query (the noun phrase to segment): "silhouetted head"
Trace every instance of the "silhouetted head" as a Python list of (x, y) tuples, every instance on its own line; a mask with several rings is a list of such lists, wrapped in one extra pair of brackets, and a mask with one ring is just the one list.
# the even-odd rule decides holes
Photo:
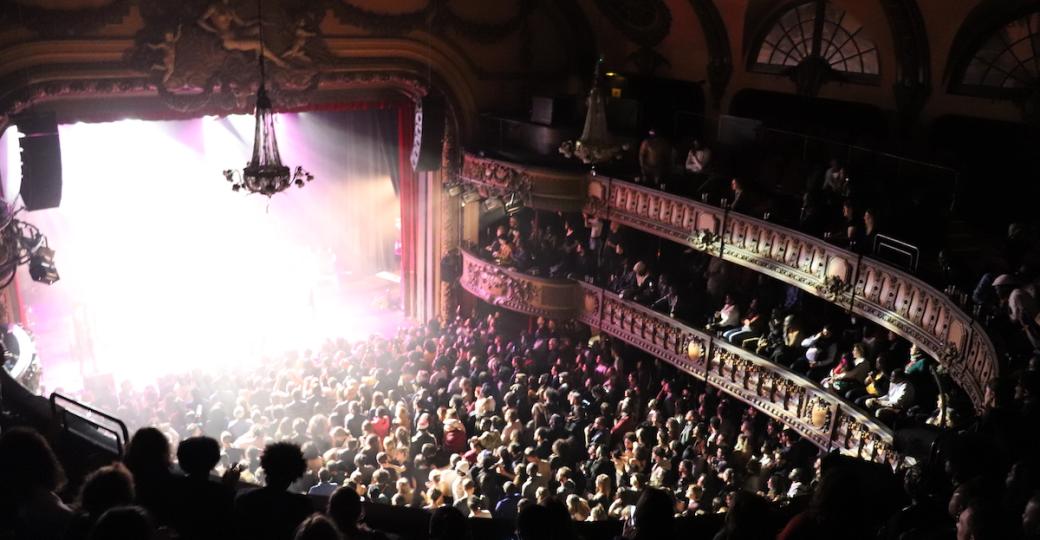
[(261, 459), (261, 465), (264, 470), (267, 486), (279, 489), (285, 489), (293, 482), (302, 476), (306, 470), (306, 462), (299, 446), (293, 443), (285, 442), (280, 442), (267, 445), (264, 449)]
[(151, 540), (156, 538), (156, 528), (151, 518), (143, 508), (136, 506), (124, 506), (111, 509), (103, 513), (90, 532), (89, 540)]
[(54, 491), (60, 489), (66, 482), (64, 470), (44, 437), (36, 431), (26, 428), (13, 428), (0, 435), (0, 476), (3, 480), (0, 484), (0, 491), (6, 491), (15, 495), (23, 495), (34, 490)]
[(106, 511), (115, 507), (128, 505), (132, 505), (135, 495), (134, 484), (132, 476), (127, 468), (121, 462), (99, 468), (87, 476), (81, 488), (79, 497), (81, 509), (91, 516), (97, 518)]
[(215, 439), (208, 437), (192, 437), (184, 440), (178, 445), (177, 456), (181, 470), (190, 476), (207, 476), (220, 460), (220, 445)]
[(319, 513), (315, 513), (303, 521), (297, 528), (294, 536), (294, 540), (340, 540), (342, 537), (339, 530), (331, 519)]

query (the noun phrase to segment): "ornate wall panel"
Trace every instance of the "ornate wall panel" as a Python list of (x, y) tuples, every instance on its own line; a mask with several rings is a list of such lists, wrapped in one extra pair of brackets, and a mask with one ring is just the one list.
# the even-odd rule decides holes
[(560, 319), (569, 319), (577, 315), (580, 297), (580, 289), (577, 283), (569, 280), (557, 280), (535, 277), (512, 271), (480, 258), (470, 252), (463, 250), (463, 265), (460, 283), (466, 291), (486, 302), (518, 312), (534, 316), (542, 316)]
[(981, 410), (985, 384), (997, 375), (999, 363), (996, 350), (984, 331), (952, 300), (940, 291), (915, 277), (881, 262), (865, 258), (824, 241), (778, 225), (702, 203), (668, 194), (627, 182), (594, 176), (590, 180), (588, 209), (606, 218), (683, 244), (766, 274), (842, 306), (891, 330), (915, 343), (941, 363), (971, 399), (977, 410)]

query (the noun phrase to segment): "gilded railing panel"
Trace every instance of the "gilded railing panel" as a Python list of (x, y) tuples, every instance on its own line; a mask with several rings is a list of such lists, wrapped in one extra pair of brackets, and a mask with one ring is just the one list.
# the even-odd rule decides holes
[(463, 268), (460, 283), (464, 289), (485, 302), (529, 315), (565, 319), (571, 318), (578, 314), (578, 308), (581, 291), (577, 283), (570, 280), (559, 280), (540, 278), (513, 271), (499, 266), (492, 262), (486, 261), (463, 249)]
[(981, 411), (985, 384), (997, 375), (999, 362), (996, 350), (986, 334), (956, 303), (940, 291), (909, 274), (878, 261), (858, 255), (822, 240), (773, 223), (628, 182), (604, 177), (591, 177), (586, 209), (639, 230), (672, 240), (766, 274), (842, 306), (905, 337), (939, 360), (971, 399), (977, 410)]
[(462, 183), (473, 186), (485, 196), (499, 196), (506, 197), (514, 194), (522, 200), (526, 206), (539, 209), (557, 211), (580, 211), (583, 207), (588, 190), (586, 173), (579, 171), (564, 171), (541, 167), (523, 165), (507, 161), (482, 157), (471, 153), (465, 153), (461, 170), (457, 179)]

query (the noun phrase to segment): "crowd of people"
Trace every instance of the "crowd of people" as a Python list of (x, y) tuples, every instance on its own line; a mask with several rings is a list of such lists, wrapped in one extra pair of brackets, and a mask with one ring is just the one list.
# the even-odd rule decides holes
[[(7, 429), (0, 438), (1, 526), (14, 538), (154, 538), (159, 527), (182, 538), (372, 538), (379, 534), (362, 524), (363, 502), (432, 511), (431, 538), (464, 538), (465, 517), (514, 520), (520, 538), (574, 538), (571, 521), (622, 520), (628, 538), (670, 538), (685, 520), (716, 519), (716, 538), (879, 538), (995, 538), (1037, 538), (1037, 468), (1028, 433), (1000, 449), (979, 446), (1008, 438), (1007, 430), (1034, 414), (1032, 395), (1008, 402), (995, 396), (973, 429), (950, 441), (942, 459), (898, 470), (907, 491), (901, 493), (891, 467), (819, 453), (815, 447), (754, 409), (741, 406), (661, 362), (579, 328), (541, 319), (530, 328), (516, 328), (502, 315), (494, 314), (402, 329), (394, 338), (375, 337), (359, 342), (330, 341), (317, 350), (268, 360), (248, 374), (198, 373), (172, 375), (153, 388), (122, 388), (111, 404), (119, 415), (143, 427), (136, 431), (122, 460), (90, 473), (73, 494), (63, 490), (62, 467), (42, 435), (27, 429)], [(327, 498), (319, 514), (306, 494)], [(235, 490), (240, 478), (264, 487)]]

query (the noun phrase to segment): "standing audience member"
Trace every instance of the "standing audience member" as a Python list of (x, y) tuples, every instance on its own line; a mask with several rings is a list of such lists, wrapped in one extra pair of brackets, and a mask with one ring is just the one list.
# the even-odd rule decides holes
[(26, 428), (13, 428), (0, 434), (0, 508), (3, 518), (3, 526), (12, 530), (17, 538), (48, 540), (62, 538), (73, 516), (73, 511), (65, 505), (56, 493), (66, 482), (64, 470), (46, 440), (38, 433)]
[(289, 486), (304, 474), (306, 467), (306, 462), (299, 446), (293, 443), (281, 442), (267, 445), (262, 452), (261, 461), (265, 483), (263, 487), (240, 494), (234, 502), (235, 528), (238, 538), (242, 540), (283, 540), (292, 537), (298, 525), (312, 513), (312, 505), (306, 496), (288, 491)]

